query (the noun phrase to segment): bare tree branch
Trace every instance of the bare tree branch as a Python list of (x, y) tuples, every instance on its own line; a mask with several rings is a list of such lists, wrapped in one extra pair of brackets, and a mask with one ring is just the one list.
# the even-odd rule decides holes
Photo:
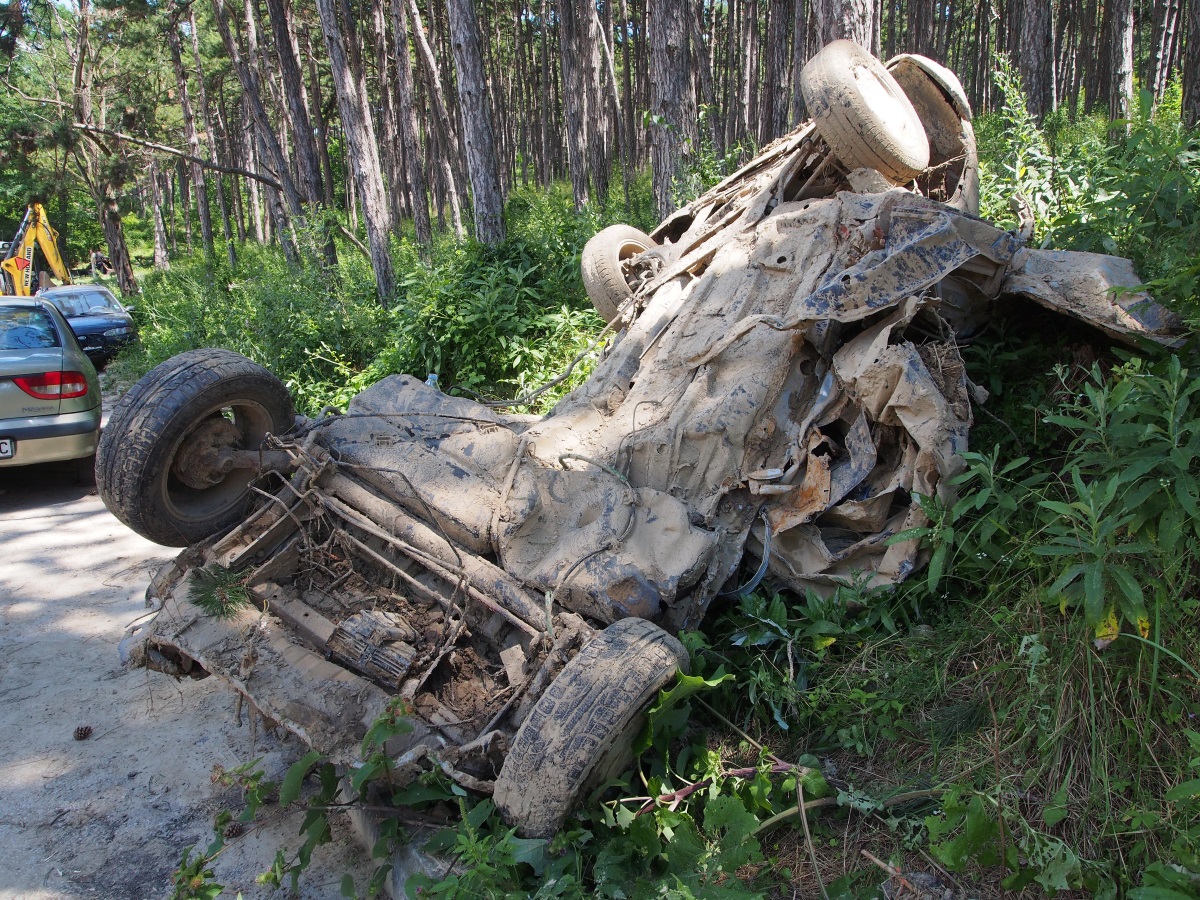
[(265, 184), (277, 190), (281, 190), (281, 184), (269, 176), (234, 167), (225, 166), (187, 153), (179, 149), (135, 137), (130, 135), (96, 126), (75, 122), (72, 127), (89, 134), (102, 135), (181, 158), (198, 164), (204, 168), (228, 174), (239, 175)]
[(58, 99), (43, 97), (28, 96), (6, 78), (0, 81), (4, 88), (15, 94), (21, 99), (31, 103), (47, 104), (62, 107), (70, 107), (70, 104)]
[(371, 258), (368, 248), (358, 239), (356, 235), (344, 226), (339, 223), (338, 228), (343, 235), (369, 262)]

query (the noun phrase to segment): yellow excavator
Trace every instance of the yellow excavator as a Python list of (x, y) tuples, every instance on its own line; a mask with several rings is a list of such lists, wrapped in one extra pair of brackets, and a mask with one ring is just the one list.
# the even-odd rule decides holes
[(70, 274), (61, 257), (58, 248), (58, 233), (50, 226), (44, 207), (39, 203), (30, 204), (11, 244), (0, 261), (0, 293), (30, 296), (40, 287), (35, 276), (34, 254), (35, 248), (40, 249), (43, 258), (53, 274), (61, 284), (72, 284)]

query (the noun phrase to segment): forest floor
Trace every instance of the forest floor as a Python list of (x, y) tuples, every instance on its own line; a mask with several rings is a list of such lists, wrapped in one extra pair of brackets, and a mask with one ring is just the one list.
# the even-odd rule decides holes
[[(143, 594), (155, 567), (175, 552), (143, 540), (113, 518), (91, 488), (74, 485), (70, 464), (0, 470), (0, 790), (0, 900), (68, 898), (159, 898), (167, 895), (185, 847), (203, 850), (213, 840), (213, 816), (222, 809), (242, 810), (241, 790), (213, 782), (214, 766), (229, 769), (258, 758), (267, 778), (280, 781), (288, 766), (308, 749), (299, 743), (236, 722), (234, 694), (212, 679), (176, 681), (163, 673), (121, 667), (117, 646), (126, 626), (146, 613)], [(227, 888), (222, 896), (266, 897), (272, 889), (257, 884), (254, 876), (268, 869), (280, 847), (296, 848), (302, 811), (269, 805), (212, 863), (216, 881)], [(295, 897), (337, 897), (342, 876), (348, 871), (362, 887), (373, 868), (357, 844), (345, 818), (332, 819), (333, 842), (318, 849)], [(93, 729), (86, 740), (74, 740), (77, 725)]]

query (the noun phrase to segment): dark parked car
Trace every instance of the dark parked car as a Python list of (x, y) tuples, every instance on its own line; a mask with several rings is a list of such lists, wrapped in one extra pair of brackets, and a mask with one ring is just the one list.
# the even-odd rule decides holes
[(91, 480), (101, 421), (101, 396), (95, 368), (79, 348), (66, 322), (51, 304), (38, 298), (0, 298), (0, 468), (77, 459), (80, 480)]
[(66, 318), (84, 351), (97, 366), (101, 366), (136, 338), (136, 326), (128, 311), (107, 288), (99, 285), (71, 285), (46, 289), (38, 295), (53, 303)]

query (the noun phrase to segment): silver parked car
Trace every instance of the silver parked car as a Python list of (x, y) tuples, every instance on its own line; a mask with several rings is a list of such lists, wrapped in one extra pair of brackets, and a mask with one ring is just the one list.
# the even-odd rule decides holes
[(60, 461), (78, 460), (80, 478), (90, 479), (101, 425), (101, 392), (95, 368), (82, 349), (66, 321), (52, 303), (36, 298), (0, 297), (0, 467)]

